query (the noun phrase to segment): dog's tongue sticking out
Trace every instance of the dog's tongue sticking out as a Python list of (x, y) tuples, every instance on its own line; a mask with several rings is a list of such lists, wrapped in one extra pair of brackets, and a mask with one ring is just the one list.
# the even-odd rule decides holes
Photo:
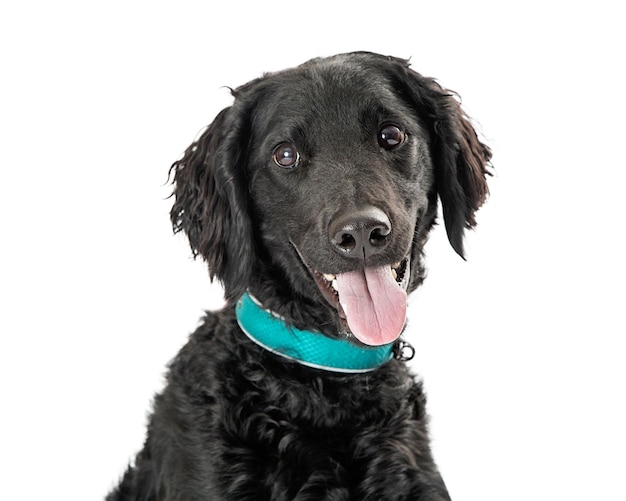
[(396, 340), (401, 333), (405, 323), (407, 303), (407, 295), (405, 291), (396, 281), (389, 266), (383, 266), (352, 272), (338, 274), (336, 278), (336, 285), (339, 295), (339, 299), (351, 331), (358, 340), (367, 345), (377, 346), (390, 343)]

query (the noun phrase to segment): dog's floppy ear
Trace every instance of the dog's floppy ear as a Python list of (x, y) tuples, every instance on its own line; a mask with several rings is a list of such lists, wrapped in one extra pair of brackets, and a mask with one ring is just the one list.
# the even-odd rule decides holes
[(221, 111), (210, 126), (187, 149), (182, 158), (173, 164), (170, 171), (173, 176), (173, 195), (175, 199), (170, 215), (174, 232), (184, 231), (188, 238), (194, 257), (200, 256), (207, 262), (211, 279), (217, 278), (224, 286), (226, 300), (231, 301), (237, 299), (247, 288), (253, 261), (253, 245), (251, 224), (248, 212), (245, 165), (247, 118), (241, 111), (230, 107)]
[(439, 98), (442, 102), (441, 113), (434, 124), (435, 141), (434, 146), (435, 180), (437, 191), (441, 200), (445, 225), (449, 241), (454, 249), (460, 256), (464, 258), (463, 240), (464, 230), (476, 226), (475, 212), (482, 206), (488, 195), (488, 189), (486, 177), (489, 173), (487, 167), (491, 157), (491, 150), (479, 140), (473, 126), (453, 94), (444, 90), (433, 81), (434, 92), (441, 92)]
[(443, 89), (435, 80), (424, 77), (410, 69), (407, 61), (395, 60), (396, 66), (396, 90), (399, 90), (415, 109), (418, 115), (427, 122), (432, 142), (432, 154), (435, 172), (435, 187), (441, 201), (445, 225), (449, 241), (454, 249), (460, 256), (464, 258), (463, 240), (464, 230), (476, 226), (475, 213), (482, 205), (488, 194), (488, 188), (486, 180), (491, 153), (490, 149), (479, 140), (473, 126), (461, 107), (454, 93)]

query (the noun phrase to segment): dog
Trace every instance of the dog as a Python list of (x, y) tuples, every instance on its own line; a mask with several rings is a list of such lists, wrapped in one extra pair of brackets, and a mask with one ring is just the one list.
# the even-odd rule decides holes
[(478, 137), (456, 94), (411, 69), (407, 60), (363, 52), (314, 59), (294, 68), (264, 75), (232, 91), (234, 103), (220, 113), (171, 168), (174, 201), (171, 216), (174, 231), (186, 233), (194, 256), (207, 261), (210, 278), (222, 283), (227, 304), (222, 311), (210, 312), (170, 364), (165, 389), (156, 396), (144, 446), (115, 489), (106, 497), (107, 501), (286, 500), (449, 500), (449, 495), (430, 451), (423, 389), (406, 366), (413, 348), (400, 337), (405, 327), (407, 296), (422, 283), (425, 273), (423, 250), (440, 205), (450, 245), (462, 258), (464, 231), (476, 225), (475, 214), (488, 196), (491, 151)]

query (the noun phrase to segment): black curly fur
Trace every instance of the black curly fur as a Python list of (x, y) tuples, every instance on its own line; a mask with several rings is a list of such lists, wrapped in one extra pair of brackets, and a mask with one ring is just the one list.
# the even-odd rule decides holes
[[(358, 265), (328, 248), (327, 228), (337, 211), (363, 204), (380, 206), (389, 214), (395, 231), (388, 247), (372, 264), (389, 264), (411, 254), (410, 292), (423, 281), (422, 251), (436, 214), (439, 196), (450, 243), (461, 256), (464, 229), (475, 225), (474, 213), (487, 197), (486, 174), (491, 151), (480, 142), (452, 93), (409, 69), (407, 61), (365, 53), (352, 53), (309, 62), (292, 70), (266, 75), (233, 91), (235, 104), (224, 110), (173, 166), (175, 202), (171, 213), (174, 230), (187, 233), (193, 252), (207, 260), (211, 277), (222, 281), (229, 304), (222, 312), (210, 313), (169, 367), (166, 389), (156, 397), (145, 446), (107, 501), (208, 500), (445, 500), (450, 499), (430, 453), (423, 391), (403, 362), (395, 359), (370, 373), (348, 375), (309, 368), (266, 352), (243, 335), (236, 322), (233, 304), (246, 289), (296, 327), (338, 336), (342, 333), (337, 311), (325, 301), (295, 247), (317, 268), (339, 273)], [(407, 145), (393, 152), (381, 152), (370, 139), (383, 121), (402, 122), (408, 133)], [(303, 154), (302, 166), (286, 172), (272, 164), (271, 152), (280, 140), (291, 140)]]

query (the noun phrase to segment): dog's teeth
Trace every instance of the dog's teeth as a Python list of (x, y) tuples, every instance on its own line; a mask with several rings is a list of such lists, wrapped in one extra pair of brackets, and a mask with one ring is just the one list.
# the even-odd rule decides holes
[(323, 274), (323, 277), (329, 282), (333, 282), (334, 279), (335, 281), (336, 276), (332, 274)]
[(339, 290), (337, 288), (337, 281), (336, 279), (331, 281), (331, 286), (335, 291)]
[(392, 268), (391, 271), (392, 275), (395, 280), (397, 280), (397, 272), (395, 268)]
[(399, 263), (394, 263), (396, 264), (392, 265), (392, 269), (394, 269), (394, 270), (400, 267), (401, 263), (402, 262), (397, 262)]

